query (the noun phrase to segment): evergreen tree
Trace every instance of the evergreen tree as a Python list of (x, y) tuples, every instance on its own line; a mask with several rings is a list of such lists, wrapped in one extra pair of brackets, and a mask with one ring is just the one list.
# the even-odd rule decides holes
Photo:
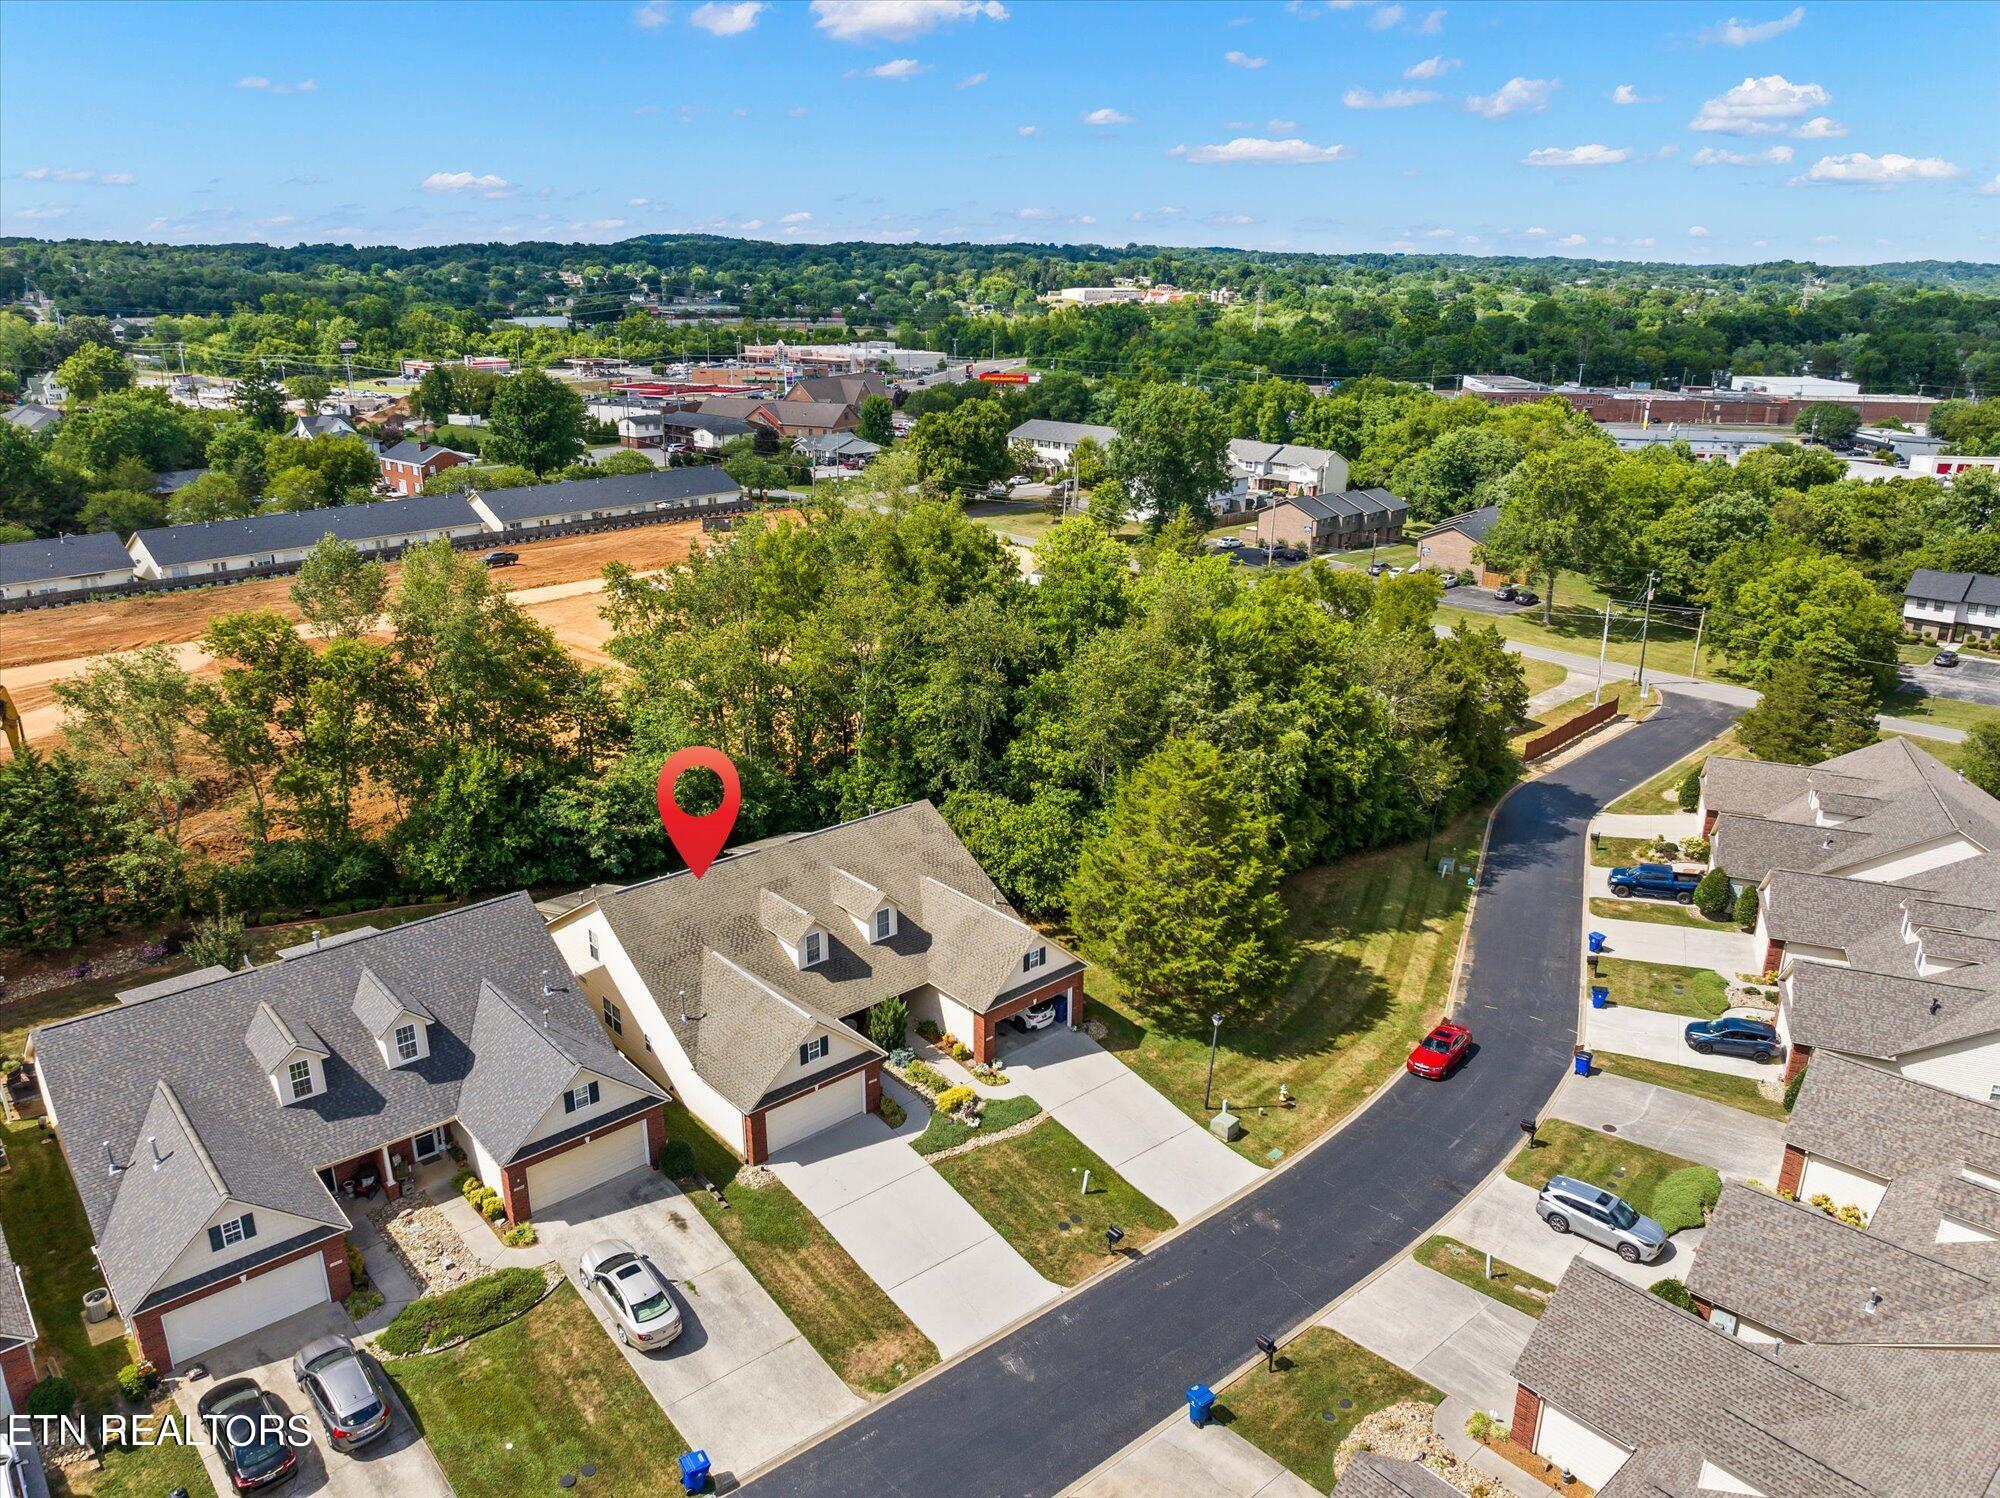
[(1816, 651), (1775, 668), (1766, 679), (1762, 700), (1739, 721), (1738, 740), (1751, 755), (1769, 761), (1810, 764), (1875, 743), (1878, 737), (1872, 681), (1863, 669), (1842, 669), (1835, 653)]
[(285, 424), (284, 393), (260, 362), (248, 367), (238, 382), (233, 403), (252, 427), (265, 432), (279, 432)]

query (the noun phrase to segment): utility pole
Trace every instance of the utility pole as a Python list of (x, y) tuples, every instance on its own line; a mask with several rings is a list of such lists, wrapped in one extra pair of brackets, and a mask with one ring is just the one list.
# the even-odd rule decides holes
[(1637, 676), (1638, 691), (1637, 696), (1638, 705), (1642, 706), (1645, 692), (1644, 673), (1650, 617), (1650, 610), (1657, 573), (1648, 572), (1642, 620), (1641, 648)]
[(1699, 657), (1705, 625), (1707, 608), (1704, 607), (1699, 618), (1691, 671), (1691, 678), (1698, 681)]
[(1605, 608), (1596, 686), (1593, 696), (1593, 707), (1600, 705), (1608, 648), (1608, 640), (1611, 617), (1611, 601), (1607, 598)]

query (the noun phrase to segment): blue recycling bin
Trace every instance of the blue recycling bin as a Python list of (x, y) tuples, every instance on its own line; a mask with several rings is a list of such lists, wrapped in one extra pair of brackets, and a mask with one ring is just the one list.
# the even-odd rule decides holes
[(705, 1490), (709, 1481), (711, 1469), (710, 1457), (706, 1450), (695, 1450), (683, 1454), (678, 1458), (680, 1475), (684, 1490), (688, 1493), (698, 1493)]
[(1207, 1385), (1199, 1383), (1188, 1388), (1186, 1393), (1190, 1422), (1197, 1426), (1205, 1426), (1209, 1420), (1217, 1397)]
[(1605, 933), (1593, 931), (1588, 933), (1588, 950), (1591, 955), (1598, 955), (1604, 953), (1606, 940)]
[(1580, 1077), (1588, 1077), (1591, 1073), (1593, 1058), (1593, 1053), (1588, 1050), (1579, 1048), (1573, 1055), (1573, 1066), (1574, 1074)]
[(1609, 986), (1593, 985), (1590, 990), (1590, 1000), (1592, 1009), (1603, 1009), (1607, 1006), (1609, 998)]

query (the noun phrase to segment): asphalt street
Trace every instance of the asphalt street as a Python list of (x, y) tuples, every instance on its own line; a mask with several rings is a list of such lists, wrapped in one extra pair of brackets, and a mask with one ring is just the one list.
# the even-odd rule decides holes
[(1719, 734), (1739, 709), (1672, 693), (1656, 716), (1515, 791), (1495, 817), (1475, 918), (1462, 1017), (1473, 1029), (1479, 1050), (1454, 1078), (1440, 1085), (1403, 1077), (1350, 1125), (1225, 1209), (800, 1454), (752, 1485), (759, 1494), (932, 1495), (942, 1486), (980, 1494), (1050, 1495), (1082, 1476), (1170, 1413), (1190, 1383), (1217, 1383), (1253, 1353), (1257, 1335), (1283, 1336), (1393, 1256), (1458, 1204), (1521, 1141), (1519, 1122), (1542, 1111), (1567, 1068), (1576, 1032), (1579, 976), (1576, 920), (1583, 896), (1585, 827), (1593, 812)]

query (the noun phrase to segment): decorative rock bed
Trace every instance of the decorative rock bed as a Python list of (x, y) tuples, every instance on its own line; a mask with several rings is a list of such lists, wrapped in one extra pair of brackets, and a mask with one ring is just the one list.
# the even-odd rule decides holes
[(925, 1156), (926, 1161), (934, 1163), (1024, 1134), (1053, 1116), (1044, 1111), (1005, 1128), (993, 1132), (982, 1131), (964, 1142)]
[(1452, 1452), (1434, 1428), (1434, 1406), (1412, 1400), (1397, 1403), (1364, 1417), (1340, 1445), (1335, 1456), (1336, 1479), (1342, 1474), (1355, 1454), (1366, 1449), (1388, 1458), (1418, 1462), (1460, 1493), (1477, 1496), (1506, 1492), (1502, 1485)]
[(371, 1200), (364, 1207), (365, 1214), (423, 1295), (440, 1294), (479, 1277), (485, 1270), (441, 1211), (420, 1191), (409, 1191), (399, 1201)]

